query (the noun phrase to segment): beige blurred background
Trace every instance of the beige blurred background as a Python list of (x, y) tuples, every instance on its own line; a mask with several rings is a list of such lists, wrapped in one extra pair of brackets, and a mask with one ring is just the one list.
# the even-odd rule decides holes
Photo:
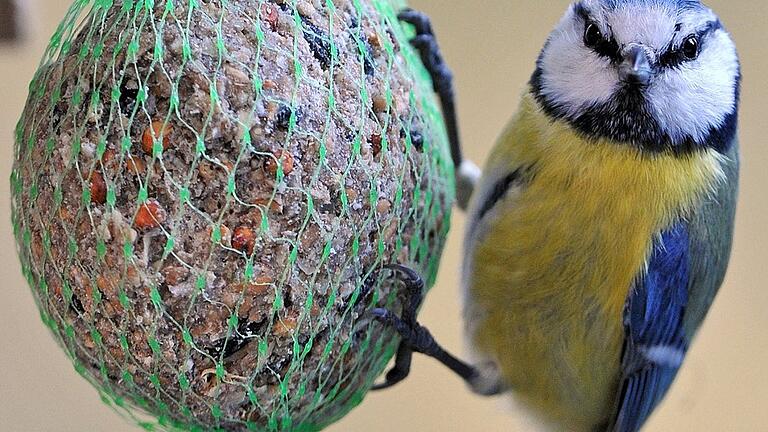
[[(741, 123), (743, 158), (743, 184), (738, 219), (735, 251), (728, 279), (669, 397), (648, 425), (646, 431), (768, 431), (768, 229), (765, 215), (768, 210), (768, 122), (766, 118), (768, 91), (768, 42), (765, 27), (768, 23), (768, 4), (763, 0), (709, 1), (735, 36), (743, 61), (744, 86)], [(17, 432), (138, 431), (100, 403), (96, 392), (75, 373), (40, 321), (32, 297), (22, 278), (14, 250), (10, 226), (8, 180), (12, 158), (12, 132), (26, 97), (26, 88), (46, 43), (71, 0), (20, 0), (28, 6), (31, 30), (27, 39), (15, 45), (0, 45), (0, 243), (0, 400), (0, 431)], [(512, 113), (547, 34), (569, 3), (564, 0), (528, 1), (493, 0), (471, 1), (442, 0), (412, 0), (412, 5), (431, 14), (444, 51), (456, 75), (465, 150), (472, 159), (482, 163), (501, 128)], [(357, 410), (328, 430), (335, 432), (358, 431), (533, 431), (525, 413), (516, 409), (508, 398), (484, 399), (471, 395), (458, 379), (429, 359), (417, 358), (410, 380), (390, 391), (370, 395)], [(420, 319), (454, 352), (462, 352), (457, 280), (464, 218), (458, 211), (438, 284), (430, 295)]]

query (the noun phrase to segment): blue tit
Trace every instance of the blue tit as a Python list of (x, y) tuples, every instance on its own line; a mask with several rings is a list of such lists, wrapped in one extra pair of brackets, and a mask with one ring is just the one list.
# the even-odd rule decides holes
[[(463, 271), (465, 328), (474, 359), (466, 363), (446, 352), (415, 319), (417, 307), (411, 304), (399, 314), (380, 309), (373, 312), (379, 321), (396, 327), (403, 337), (395, 365), (380, 388), (392, 385), (407, 376), (413, 351), (433, 356), (464, 378), (475, 392), (486, 395), (510, 392), (553, 430), (634, 432), (641, 428), (668, 391), (723, 280), (730, 255), (738, 181), (737, 123), (741, 69), (735, 45), (715, 13), (697, 0), (584, 0), (571, 5), (545, 44), (519, 108), (499, 140), (479, 178), (460, 153), (449, 71), (442, 59), (426, 17), (408, 10), (400, 18), (415, 25), (417, 37), (413, 40), (433, 78), (445, 110), (459, 174), (460, 197), (470, 196)], [(421, 301), (419, 276), (405, 266), (392, 266), (408, 285), (413, 304)]]

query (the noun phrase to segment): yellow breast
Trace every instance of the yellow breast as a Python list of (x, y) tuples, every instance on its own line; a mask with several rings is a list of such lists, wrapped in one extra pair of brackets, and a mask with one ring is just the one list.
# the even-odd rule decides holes
[(701, 151), (689, 155), (643, 154), (627, 145), (585, 140), (564, 122), (552, 121), (540, 109), (531, 95), (525, 96), (519, 112), (492, 155), (487, 171), (513, 171), (521, 167), (532, 167), (528, 183), (504, 201), (482, 222), (481, 238), (468, 242), (467, 289), (471, 337), (477, 350), (497, 363), (505, 380), (522, 399), (550, 420), (568, 425), (568, 430), (588, 430), (610, 416), (616, 391), (623, 337), (622, 312), (631, 284), (643, 270), (655, 235), (698, 203), (721, 175), (719, 158), (714, 151)]

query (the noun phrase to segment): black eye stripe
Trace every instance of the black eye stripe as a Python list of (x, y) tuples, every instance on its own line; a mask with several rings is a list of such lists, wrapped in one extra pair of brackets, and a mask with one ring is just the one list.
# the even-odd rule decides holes
[(620, 53), (620, 48), (616, 40), (612, 37), (609, 41), (605, 39), (593, 49), (596, 53), (603, 57), (609, 58), (612, 62), (616, 63), (620, 63), (623, 61), (622, 57)]
[[(692, 59), (684, 55), (682, 47), (686, 40), (691, 36), (697, 36), (700, 53), (705, 43), (705, 37), (722, 28), (722, 24), (718, 19), (707, 23), (703, 28), (696, 32), (687, 36), (681, 40), (676, 41), (671, 41), (669, 46), (663, 51), (659, 57), (659, 66), (665, 68), (676, 67), (683, 63)], [(614, 63), (621, 63), (623, 59), (620, 53), (620, 46), (613, 36), (609, 39), (605, 39), (605, 33), (603, 33), (603, 40), (589, 47), (595, 52), (602, 57), (610, 59)], [(583, 2), (579, 2), (574, 5), (574, 12), (583, 22), (585, 32), (590, 24), (597, 25), (590, 12)], [(684, 23), (677, 23), (675, 26), (675, 39), (682, 29)]]
[(693, 37), (697, 38), (700, 52), (702, 51), (707, 39), (710, 35), (718, 30), (723, 29), (720, 20), (707, 22), (706, 26), (696, 32), (689, 34), (677, 41), (672, 41), (660, 56), (659, 65), (663, 68), (674, 68), (691, 59), (685, 56), (683, 49), (685, 43), (689, 38)]
[[(609, 40), (605, 38), (605, 33), (600, 29), (603, 37), (599, 42), (590, 47), (594, 52), (601, 56), (609, 59), (615, 63), (620, 63), (622, 60), (620, 53), (620, 48), (618, 43), (612, 35)], [(579, 3), (574, 6), (574, 10), (577, 16), (579, 16), (583, 23), (583, 31), (586, 32), (590, 25), (594, 25), (600, 28), (592, 17), (588, 10), (582, 3)]]
[[(620, 46), (612, 35), (609, 39), (605, 37), (605, 34), (601, 32), (601, 39), (591, 45), (586, 46), (602, 57), (610, 59), (613, 63), (619, 63), (623, 60), (620, 51)], [(592, 21), (587, 21), (584, 27), (584, 31), (587, 32), (591, 25), (598, 26)]]

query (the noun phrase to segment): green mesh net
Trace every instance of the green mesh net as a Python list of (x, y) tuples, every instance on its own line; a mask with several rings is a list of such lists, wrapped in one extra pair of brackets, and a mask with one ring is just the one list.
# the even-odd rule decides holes
[(76, 0), (56, 32), (30, 87), (29, 99), (15, 134), (15, 165), (12, 173), (13, 223), (23, 269), (45, 322), (74, 362), (76, 370), (98, 389), (105, 403), (149, 430), (317, 430), (335, 421), (359, 403), (393, 354), (398, 337), (370, 319), (369, 309), (379, 306), (400, 309), (403, 289), (380, 268), (398, 262), (417, 268), (432, 285), (447, 232), (453, 195), (453, 173), (442, 121), (426, 74), (395, 16), (404, 3), (394, 0)]

